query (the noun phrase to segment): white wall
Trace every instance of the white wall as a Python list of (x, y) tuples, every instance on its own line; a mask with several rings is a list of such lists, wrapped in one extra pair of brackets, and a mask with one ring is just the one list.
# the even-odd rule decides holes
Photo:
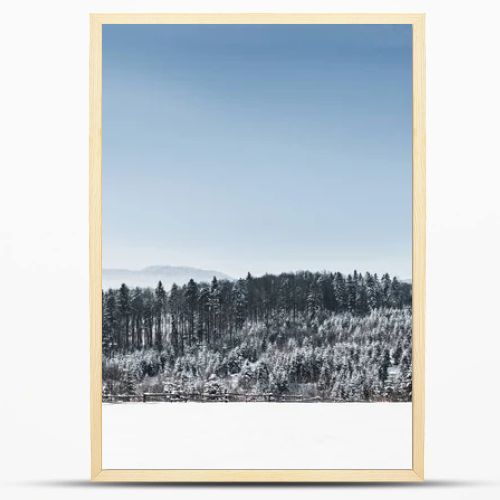
[(126, 11), (394, 11), (425, 11), (428, 15), (428, 269), (427, 344), (427, 422), (426, 471), (430, 484), (422, 487), (342, 487), (342, 498), (398, 498), (403, 494), (415, 497), (466, 498), (499, 498), (499, 486), (487, 482), (498, 476), (499, 420), (498, 366), (500, 335), (496, 316), (499, 306), (500, 205), (497, 194), (500, 181), (498, 153), (499, 134), (498, 1), (291, 1), (108, 1), (50, 0), (29, 2), (20, 0), (3, 4), (0, 34), (2, 72), (1, 85), (0, 277), (2, 349), (0, 353), (1, 449), (0, 477), (6, 480), (7, 498), (124, 497), (133, 495), (218, 498), (251, 497), (265, 493), (288, 498), (306, 495), (326, 497), (339, 492), (322, 487), (309, 490), (287, 488), (231, 489), (176, 489), (85, 486), (89, 475), (87, 249), (88, 12)]

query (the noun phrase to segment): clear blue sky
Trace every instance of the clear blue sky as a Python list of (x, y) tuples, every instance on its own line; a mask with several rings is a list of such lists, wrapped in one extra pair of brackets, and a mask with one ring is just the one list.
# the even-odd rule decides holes
[(136, 269), (157, 264), (184, 265), (217, 270), (237, 276), (304, 269), (387, 272), (406, 278), (411, 277), (411, 84), (411, 25), (106, 25), (103, 30), (103, 267)]

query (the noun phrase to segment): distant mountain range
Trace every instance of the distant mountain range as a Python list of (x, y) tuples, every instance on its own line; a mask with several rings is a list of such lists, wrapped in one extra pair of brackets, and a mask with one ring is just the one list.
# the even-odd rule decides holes
[(224, 279), (233, 280), (234, 278), (218, 271), (201, 269), (189, 267), (166, 266), (150, 266), (140, 270), (116, 269), (103, 269), (102, 278), (102, 285), (103, 289), (114, 288), (119, 288), (123, 282), (130, 288), (137, 287), (156, 287), (160, 280), (167, 290), (175, 283), (181, 285), (186, 284), (191, 278), (197, 282), (210, 282), (214, 276), (218, 279)]
[[(191, 279), (197, 282), (210, 282), (214, 276), (220, 279), (234, 280), (235, 278), (216, 270), (207, 270), (184, 266), (156, 265), (158, 266), (150, 266), (140, 270), (116, 269), (103, 269), (102, 278), (102, 285), (103, 289), (114, 288), (119, 288), (123, 282), (130, 288), (137, 287), (156, 287), (160, 280), (167, 290), (175, 283), (180, 286), (186, 284)], [(412, 280), (409, 278), (400, 281), (411, 284)]]

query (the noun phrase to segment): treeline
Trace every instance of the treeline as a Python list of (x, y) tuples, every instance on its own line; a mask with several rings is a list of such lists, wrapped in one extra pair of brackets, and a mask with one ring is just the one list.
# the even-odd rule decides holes
[(352, 402), (411, 401), (412, 389), (412, 346), (411, 341), (412, 317), (410, 308), (397, 309), (377, 309), (365, 316), (354, 316), (351, 312), (336, 313), (320, 312), (316, 314), (298, 313), (294, 321), (289, 313), (277, 312), (267, 326), (263, 321), (246, 324), (233, 335), (234, 348), (226, 344), (217, 348), (204, 345), (187, 349), (184, 354), (175, 354), (170, 345), (161, 351), (153, 348), (107, 357), (103, 360), (103, 393), (106, 398), (116, 395), (141, 395), (145, 393), (159, 393), (196, 401), (202, 395), (210, 400), (239, 400), (233, 396), (246, 395), (273, 396), (273, 400), (282, 400), (287, 397), (293, 400)]
[(196, 283), (193, 279), (183, 286), (173, 285), (168, 293), (160, 281), (155, 289), (135, 288), (131, 290), (124, 283), (119, 289), (103, 291), (102, 311), (103, 353), (105, 357), (153, 349), (160, 353), (166, 349), (176, 357), (187, 355), (194, 348), (205, 346), (209, 349), (230, 349), (238, 345), (241, 329), (257, 325), (264, 327), (268, 343), (276, 342), (278, 333), (275, 328), (276, 318), (285, 318), (292, 325), (330, 316), (346, 314), (362, 318), (377, 310), (411, 308), (412, 296), (412, 286), (386, 274), (380, 278), (375, 274), (355, 272), (346, 276), (340, 273), (314, 273), (302, 272), (252, 277), (249, 273), (246, 278), (235, 281), (213, 279), (211, 283)]

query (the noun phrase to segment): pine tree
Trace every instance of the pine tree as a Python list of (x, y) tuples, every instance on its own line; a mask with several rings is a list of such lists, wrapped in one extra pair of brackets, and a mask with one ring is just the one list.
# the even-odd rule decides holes
[(387, 273), (382, 276), (381, 281), (382, 294), (383, 298), (384, 306), (386, 307), (390, 307), (391, 293), (391, 284), (392, 284), (390, 276)]
[(358, 286), (356, 292), (356, 314), (363, 316), (369, 313), (370, 309), (368, 301), (368, 296), (366, 287), (362, 286)]
[(132, 344), (134, 349), (141, 349), (145, 344), (143, 338), (143, 319), (145, 315), (144, 306), (144, 300), (143, 293), (141, 288), (135, 288), (132, 293), (131, 305), (132, 313)]
[(346, 280), (346, 289), (347, 305), (347, 309), (351, 312), (355, 312), (356, 308), (356, 284), (352, 276), (349, 273)]
[(161, 281), (159, 281), (155, 291), (154, 309), (156, 320), (156, 335), (154, 340), (154, 344), (157, 350), (161, 352), (162, 346), (163, 322), (167, 300), (167, 295), (165, 290)]
[(103, 291), (103, 300), (102, 304), (103, 309), (102, 320), (102, 338), (103, 354), (106, 356), (113, 356), (118, 345), (118, 341), (119, 329), (117, 323), (117, 312), (115, 296), (115, 293), (112, 289), (105, 293)]
[(128, 287), (124, 284), (122, 284), (119, 290), (118, 295), (118, 301), (119, 323), (120, 327), (119, 346), (123, 351), (129, 351), (129, 342), (130, 320), (131, 307), (130, 302), (130, 292)]
[(183, 341), (182, 332), (179, 328), (180, 323), (181, 323), (180, 306), (181, 299), (179, 289), (177, 284), (173, 283), (171, 289), (169, 299), (168, 298), (171, 317), (171, 344), (173, 348), (174, 353), (179, 354), (177, 353), (184, 354), (184, 345)]
[(233, 292), (234, 314), (235, 325), (236, 329), (241, 329), (245, 321), (247, 311), (248, 307), (246, 295), (246, 291), (244, 283), (238, 283), (234, 288)]
[(197, 308), (198, 294), (198, 287), (194, 280), (190, 279), (186, 288), (184, 296), (185, 296), (188, 313), (188, 318), (189, 323), (188, 332), (188, 345), (191, 346), (193, 337), (194, 339), (195, 316)]
[(348, 305), (348, 301), (345, 280), (342, 274), (337, 272), (334, 276), (334, 290), (335, 300), (337, 307), (336, 311), (342, 312), (347, 310)]
[(391, 307), (397, 308), (401, 308), (402, 306), (401, 295), (401, 289), (399, 280), (395, 277), (393, 277), (390, 287), (390, 303)]
[(209, 289), (206, 285), (202, 285), (199, 291), (198, 304), (199, 330), (198, 331), (198, 339), (199, 343), (203, 343), (205, 336), (208, 331), (209, 325), (209, 303), (210, 293)]
[(214, 276), (211, 283), (209, 302), (209, 306), (211, 321), (211, 325), (212, 331), (209, 330), (207, 338), (207, 342), (210, 346), (210, 342), (215, 342), (218, 340), (216, 338), (212, 339), (212, 336), (217, 336), (218, 332), (220, 329), (220, 310), (221, 300), (218, 279)]

